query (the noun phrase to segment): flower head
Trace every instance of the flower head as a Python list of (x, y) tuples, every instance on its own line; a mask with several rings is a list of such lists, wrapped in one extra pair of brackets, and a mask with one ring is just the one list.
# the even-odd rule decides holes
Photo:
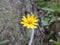
[(33, 15), (27, 14), (27, 17), (23, 16), (22, 19), (21, 25), (22, 23), (24, 27), (26, 26), (28, 28), (37, 28), (37, 24), (38, 20), (37, 17), (34, 16), (36, 15), (32, 14)]

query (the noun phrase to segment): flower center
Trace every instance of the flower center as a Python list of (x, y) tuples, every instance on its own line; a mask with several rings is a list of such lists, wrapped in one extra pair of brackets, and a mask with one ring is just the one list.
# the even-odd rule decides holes
[(28, 20), (28, 24), (32, 24), (32, 21), (30, 20)]

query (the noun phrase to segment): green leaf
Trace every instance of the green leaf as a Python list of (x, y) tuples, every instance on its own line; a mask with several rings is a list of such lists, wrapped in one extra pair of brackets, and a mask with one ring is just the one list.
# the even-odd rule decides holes
[(55, 45), (60, 45), (60, 42), (56, 41), (53, 41)]
[(57, 21), (60, 21), (60, 17), (59, 18), (58, 16)]
[(58, 8), (54, 8), (55, 13), (56, 12), (60, 12), (60, 8), (56, 7)]
[(60, 42), (50, 39), (49, 42), (51, 42), (55, 44), (56, 45), (60, 45)]
[[(42, 9), (54, 12), (60, 12), (60, 3), (58, 1), (58, 3), (55, 1), (53, 1), (45, 2), (41, 0), (37, 0), (37, 5), (41, 7)], [(49, 8), (50, 8), (50, 9), (49, 10)]]
[(44, 26), (49, 25), (51, 24), (47, 22), (49, 21), (44, 21), (46, 20), (42, 21), (42, 25)]
[(45, 8), (41, 8), (44, 10), (54, 12), (54, 10), (50, 8), (46, 7), (43, 7)]
[(54, 19), (56, 18), (52, 18), (52, 15), (48, 15), (48, 16), (43, 19), (45, 20), (42, 20), (42, 25), (44, 26), (49, 25), (56, 20)]
[(10, 42), (9, 40), (3, 40), (5, 41), (0, 41), (0, 45), (3, 44)]

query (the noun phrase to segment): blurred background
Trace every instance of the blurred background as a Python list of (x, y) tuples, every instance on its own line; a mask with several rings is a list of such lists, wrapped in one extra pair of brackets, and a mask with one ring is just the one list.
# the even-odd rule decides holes
[(28, 45), (29, 39), (30, 41), (31, 30), (30, 30), (25, 27), (24, 27), (20, 24), (22, 16), (28, 14), (26, 13), (31, 13), (31, 12), (35, 14), (38, 18), (39, 20), (38, 24), (38, 28), (36, 29), (35, 30), (34, 36), (33, 40), (32, 45), (57, 45), (55, 43), (51, 42), (48, 41), (51, 39), (55, 41), (58, 41), (60, 44), (59, 40), (60, 42), (60, 0), (0, 0), (0, 45)]

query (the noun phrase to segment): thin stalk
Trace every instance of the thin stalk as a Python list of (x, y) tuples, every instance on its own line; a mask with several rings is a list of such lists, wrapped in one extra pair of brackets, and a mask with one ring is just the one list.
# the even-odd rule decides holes
[(30, 40), (28, 44), (28, 45), (32, 45), (33, 40), (34, 36), (34, 29), (32, 27), (31, 32)]

